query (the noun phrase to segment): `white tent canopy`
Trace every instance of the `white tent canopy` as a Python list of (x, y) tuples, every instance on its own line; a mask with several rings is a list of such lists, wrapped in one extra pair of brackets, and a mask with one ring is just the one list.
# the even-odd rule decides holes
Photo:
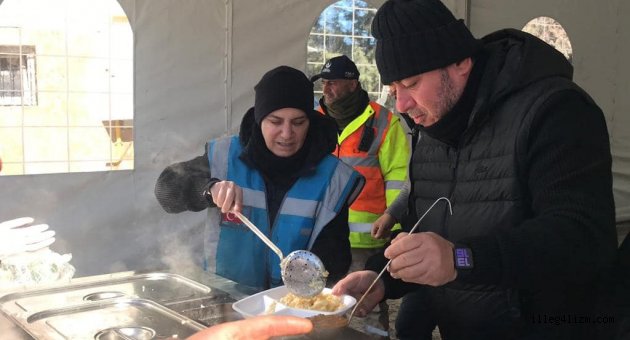
[[(57, 230), (58, 241), (52, 247), (59, 252), (71, 252), (79, 276), (126, 270), (186, 265), (199, 260), (200, 234), (206, 216), (205, 212), (170, 215), (162, 211), (153, 194), (154, 184), (160, 172), (169, 164), (190, 159), (203, 153), (204, 143), (210, 139), (237, 130), (243, 113), (253, 104), (253, 86), (267, 70), (283, 63), (305, 71), (308, 34), (322, 11), (335, 1), (289, 0), (234, 0), (218, 1), (196, 0), (119, 0), (133, 29), (134, 79), (134, 130), (135, 170), (122, 171), (13, 176), (0, 176), (0, 221), (29, 215)], [(571, 38), (576, 81), (590, 93), (605, 112), (610, 132), (613, 158), (614, 188), (618, 221), (628, 221), (630, 217), (630, 68), (626, 61), (630, 59), (630, 30), (625, 22), (630, 13), (630, 2), (577, 0), (569, 2), (558, 0), (519, 1), (515, 0), (451, 0), (446, 2), (459, 17), (466, 18), (474, 34), (478, 37), (504, 27), (522, 28), (530, 19), (543, 15), (550, 16), (560, 21)], [(369, 1), (376, 7), (383, 1)]]

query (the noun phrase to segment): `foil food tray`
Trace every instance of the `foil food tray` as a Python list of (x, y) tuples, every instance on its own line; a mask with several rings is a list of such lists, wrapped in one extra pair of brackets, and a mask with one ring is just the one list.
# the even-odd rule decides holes
[(205, 328), (203, 325), (152, 301), (141, 299), (133, 299), (119, 298), (94, 302), (90, 302), (64, 308), (50, 309), (33, 314), (26, 319), (25, 329), (36, 339), (81, 339), (114, 340), (175, 339), (183, 339)]
[(236, 300), (226, 294), (222, 296), (212, 296), (204, 298), (183, 301), (167, 304), (165, 306), (206, 326), (211, 326), (226, 322), (240, 320), (244, 318), (232, 308), (232, 303)]

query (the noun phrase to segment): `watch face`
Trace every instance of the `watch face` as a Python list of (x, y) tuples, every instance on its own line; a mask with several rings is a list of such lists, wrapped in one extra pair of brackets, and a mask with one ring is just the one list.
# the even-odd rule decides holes
[(204, 198), (209, 202), (213, 202), (212, 193), (211, 195), (210, 189), (206, 189), (208, 190), (204, 190), (203, 193), (202, 192)]
[(457, 268), (468, 269), (473, 268), (473, 264), (472, 253), (470, 249), (471, 248), (455, 248), (454, 251), (454, 255), (455, 267)]

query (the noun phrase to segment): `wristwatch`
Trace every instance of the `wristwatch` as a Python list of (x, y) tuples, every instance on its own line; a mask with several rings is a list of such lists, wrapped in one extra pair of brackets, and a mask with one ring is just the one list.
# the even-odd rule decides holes
[(203, 198), (209, 203), (211, 203), (213, 202), (211, 193), (209, 188), (205, 190), (204, 190), (202, 194)]
[(208, 203), (212, 204), (213, 202), (211, 191), (212, 186), (218, 182), (220, 181), (217, 179), (212, 178), (209, 183), (207, 187), (202, 193), (202, 195)]
[(468, 247), (458, 246), (454, 246), (453, 251), (454, 265), (456, 269), (470, 269), (474, 268), (474, 263), (473, 259), (472, 250)]
[(210, 204), (214, 203), (213, 202), (213, 200), (212, 195), (210, 190), (211, 190), (212, 185), (216, 183), (217, 182), (213, 182), (203, 191), (202, 195), (206, 201)]

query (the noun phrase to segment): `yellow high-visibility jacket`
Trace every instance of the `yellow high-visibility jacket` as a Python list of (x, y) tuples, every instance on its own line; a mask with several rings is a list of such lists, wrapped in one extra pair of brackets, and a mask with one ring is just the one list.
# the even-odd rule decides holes
[[(366, 183), (358, 197), (350, 207), (349, 214), (350, 240), (351, 248), (375, 248), (382, 247), (387, 241), (372, 238), (370, 234), (373, 222), (384, 213), (385, 209), (395, 200), (407, 176), (410, 149), (408, 137), (404, 130), (399, 117), (375, 102), (370, 102), (362, 113), (343, 129), (338, 138), (338, 146), (335, 153), (341, 160), (350, 165), (365, 177)], [(364, 131), (369, 126), (374, 132), (374, 137), (370, 145), (363, 151), (359, 149)]]

